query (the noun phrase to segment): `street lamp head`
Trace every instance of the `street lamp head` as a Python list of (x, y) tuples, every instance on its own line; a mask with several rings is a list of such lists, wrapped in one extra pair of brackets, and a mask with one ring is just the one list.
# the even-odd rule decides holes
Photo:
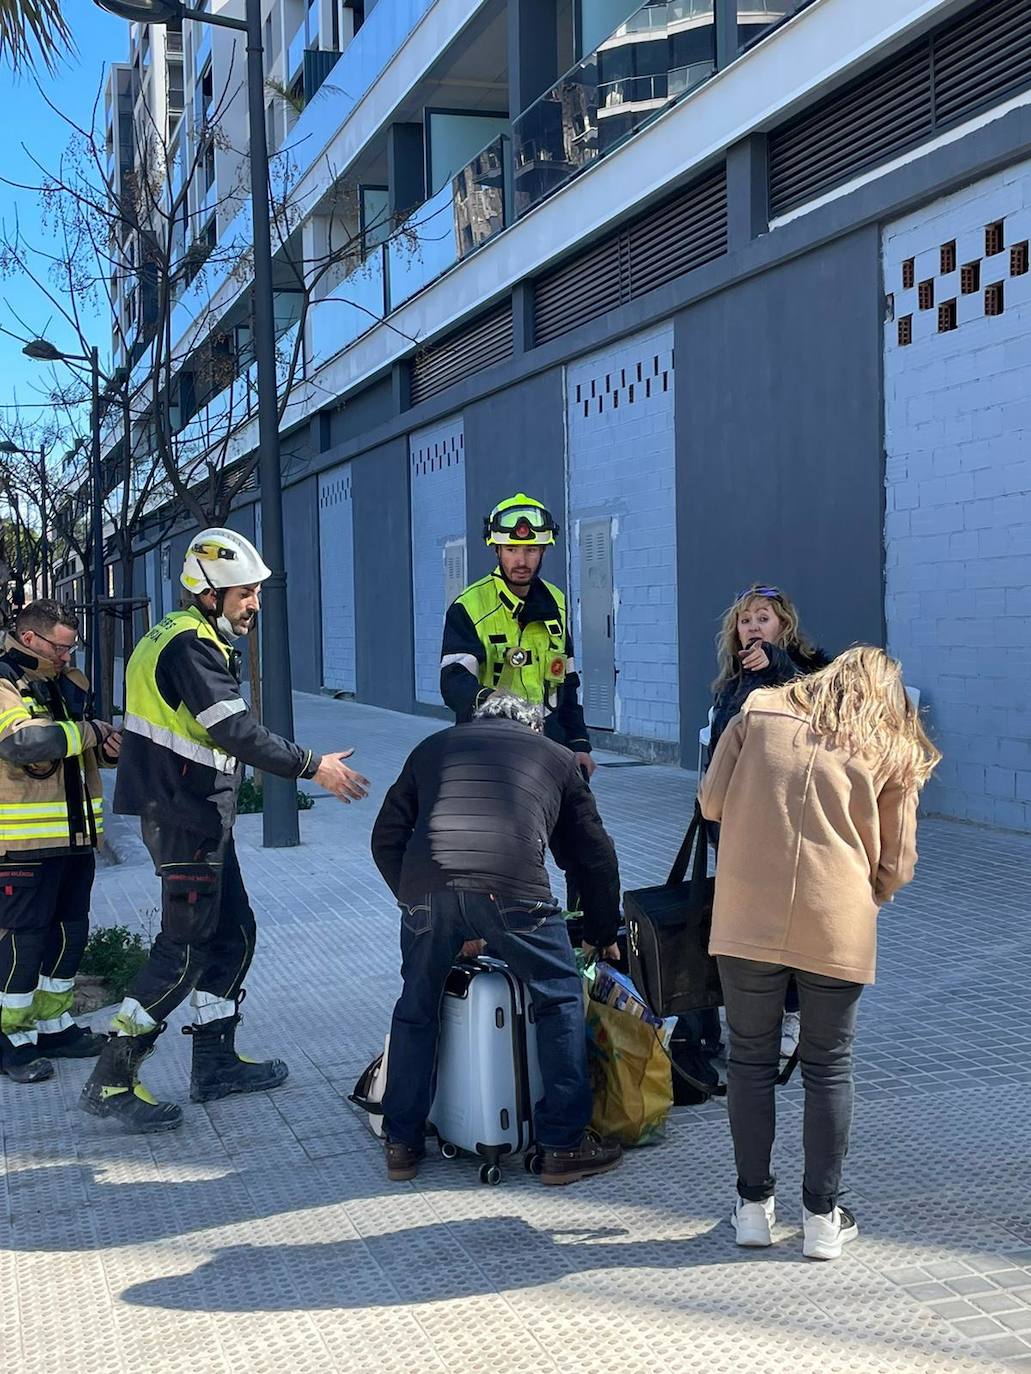
[(110, 13), (126, 20), (147, 24), (165, 24), (176, 19), (182, 18), (185, 7), (181, 0), (93, 0), (98, 7)]
[(25, 356), (39, 361), (60, 361), (64, 356), (52, 343), (44, 339), (34, 339), (25, 344), (22, 351)]

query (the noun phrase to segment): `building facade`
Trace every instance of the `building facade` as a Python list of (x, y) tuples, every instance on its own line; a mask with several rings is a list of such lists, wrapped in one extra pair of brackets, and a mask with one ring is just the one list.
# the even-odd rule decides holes
[[(693, 765), (715, 669), (714, 640), (724, 606), (751, 580), (781, 584), (799, 604), (807, 632), (832, 653), (858, 640), (883, 644), (900, 657), (946, 758), (926, 806), (968, 820), (1031, 829), (1031, 741), (1027, 697), (1031, 586), (1031, 272), (1031, 0), (660, 0), (382, 0), (364, 5), (279, 0), (265, 9), (271, 96), (267, 124), (295, 219), (277, 254), (281, 328), (299, 331), (303, 363), (283, 418), (293, 683), (404, 711), (441, 711), (436, 672), (443, 610), (458, 588), (490, 567), (481, 518), (500, 497), (525, 489), (557, 513), (563, 530), (544, 572), (568, 590), (588, 722), (597, 743)], [(175, 308), (184, 372), (202, 352), (205, 329), (246, 325), (246, 281), (216, 270), (187, 285)], [(189, 530), (182, 528), (141, 561), (139, 585), (163, 610)], [(186, 236), (241, 234), (247, 207), (217, 190), (214, 232), (191, 211)], [(199, 25), (184, 23), (186, 131), (197, 100)], [(243, 493), (232, 520), (257, 534), (255, 491)], [(254, 449), (254, 419), (242, 415), (233, 454)], [(288, 261), (304, 280), (289, 289)]]

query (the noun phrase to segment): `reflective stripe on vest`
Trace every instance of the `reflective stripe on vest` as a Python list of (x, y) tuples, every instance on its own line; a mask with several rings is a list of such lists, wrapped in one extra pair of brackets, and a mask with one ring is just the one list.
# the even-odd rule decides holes
[[(0, 849), (6, 840), (15, 841), (38, 839), (61, 839), (69, 843), (70, 825), (67, 802), (43, 803), (28, 801), (24, 803), (0, 803)], [(103, 833), (103, 803), (101, 798), (90, 798), (90, 805), (97, 833)]]
[(233, 773), (237, 761), (219, 749), (207, 730), (189, 711), (183, 702), (175, 710), (165, 701), (156, 684), (156, 674), (160, 655), (171, 640), (182, 633), (191, 632), (216, 646), (229, 664), (230, 649), (198, 610), (191, 609), (169, 613), (138, 642), (130, 658), (126, 673), (126, 711), (123, 724), (126, 732), (139, 735), (183, 758), (223, 773)]
[[(557, 608), (557, 618), (533, 621), (521, 630), (517, 617), (524, 603), (512, 595), (501, 579), (492, 573), (466, 589), (457, 599), (469, 614), (485, 654), (485, 662), (477, 665), (477, 677), (482, 686), (511, 691), (534, 704), (542, 704), (550, 708), (555, 705), (557, 690), (567, 675), (566, 640), (566, 603), (562, 590), (543, 581)], [(522, 650), (527, 656), (523, 664), (511, 662), (510, 650)]]

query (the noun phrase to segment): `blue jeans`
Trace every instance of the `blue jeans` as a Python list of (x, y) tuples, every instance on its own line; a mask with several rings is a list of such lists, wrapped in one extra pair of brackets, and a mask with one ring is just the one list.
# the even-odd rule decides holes
[(401, 941), (403, 989), (392, 1018), (387, 1086), (384, 1098), (384, 1126), (387, 1137), (420, 1152), (424, 1149), (425, 1122), (431, 1105), (441, 1002), (446, 977), (464, 941), (479, 938), (487, 941), (486, 954), (504, 961), (513, 975), (526, 983), (535, 1013), (543, 1095), (534, 1108), (535, 1138), (542, 1148), (569, 1149), (579, 1143), (592, 1115), (592, 1098), (588, 1075), (585, 1027), (581, 982), (558, 904), (510, 900), (475, 891), (446, 890), (429, 893), (421, 904), (402, 908)]
[(858, 1004), (864, 985), (768, 963), (718, 955), (730, 1041), (727, 1090), (729, 1113), (737, 1166), (739, 1195), (747, 1201), (762, 1201), (774, 1194), (775, 1182), (771, 1162), (775, 1131), (775, 1093), (785, 992), (792, 972), (798, 988), (801, 1018), (800, 1061), (805, 1093), (803, 1133), (804, 1157), (803, 1200), (809, 1212), (829, 1214), (837, 1203), (842, 1168), (848, 1147), (853, 1107), (853, 1044)]

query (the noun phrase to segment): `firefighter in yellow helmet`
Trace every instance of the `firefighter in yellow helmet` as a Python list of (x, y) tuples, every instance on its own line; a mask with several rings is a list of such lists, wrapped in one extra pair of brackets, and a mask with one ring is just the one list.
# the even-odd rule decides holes
[(578, 684), (564, 593), (539, 575), (545, 552), (555, 542), (560, 528), (543, 504), (521, 492), (497, 504), (484, 522), (484, 539), (497, 555), (497, 567), (488, 575), (466, 588), (447, 610), (443, 637), (440, 688), (444, 700), (459, 723), (469, 720), (480, 703), (495, 689), (511, 691), (546, 710), (544, 734), (571, 749), (589, 777), (594, 771), (591, 746), (578, 695)]
[(311, 779), (345, 801), (365, 797), (367, 781), (342, 763), (350, 752), (320, 756), (269, 731), (254, 717), (240, 692), (240, 658), (232, 642), (253, 629), (260, 603), (260, 587), (271, 572), (253, 545), (235, 531), (218, 527), (200, 532), (188, 547), (180, 580), (185, 590), (183, 609), (166, 616), (137, 645), (127, 665), (124, 736), (114, 801), (115, 812), (140, 816), (142, 836), (162, 883), (161, 927), (147, 960), (130, 985), (96, 1067), (81, 1093), (80, 1107), (91, 1114), (113, 1118), (131, 1132), (154, 1132), (176, 1128), (183, 1115), (177, 1103), (156, 1101), (139, 1081), (139, 1067), (165, 1027), (165, 1018), (189, 996), (194, 1014), (190, 1098), (196, 1102), (275, 1087), (287, 1077), (287, 1065), (278, 1059), (258, 1063), (238, 1055), (234, 1044), (244, 980), (253, 955), (256, 927), (235, 851), (233, 827), (243, 763), (281, 777)]

